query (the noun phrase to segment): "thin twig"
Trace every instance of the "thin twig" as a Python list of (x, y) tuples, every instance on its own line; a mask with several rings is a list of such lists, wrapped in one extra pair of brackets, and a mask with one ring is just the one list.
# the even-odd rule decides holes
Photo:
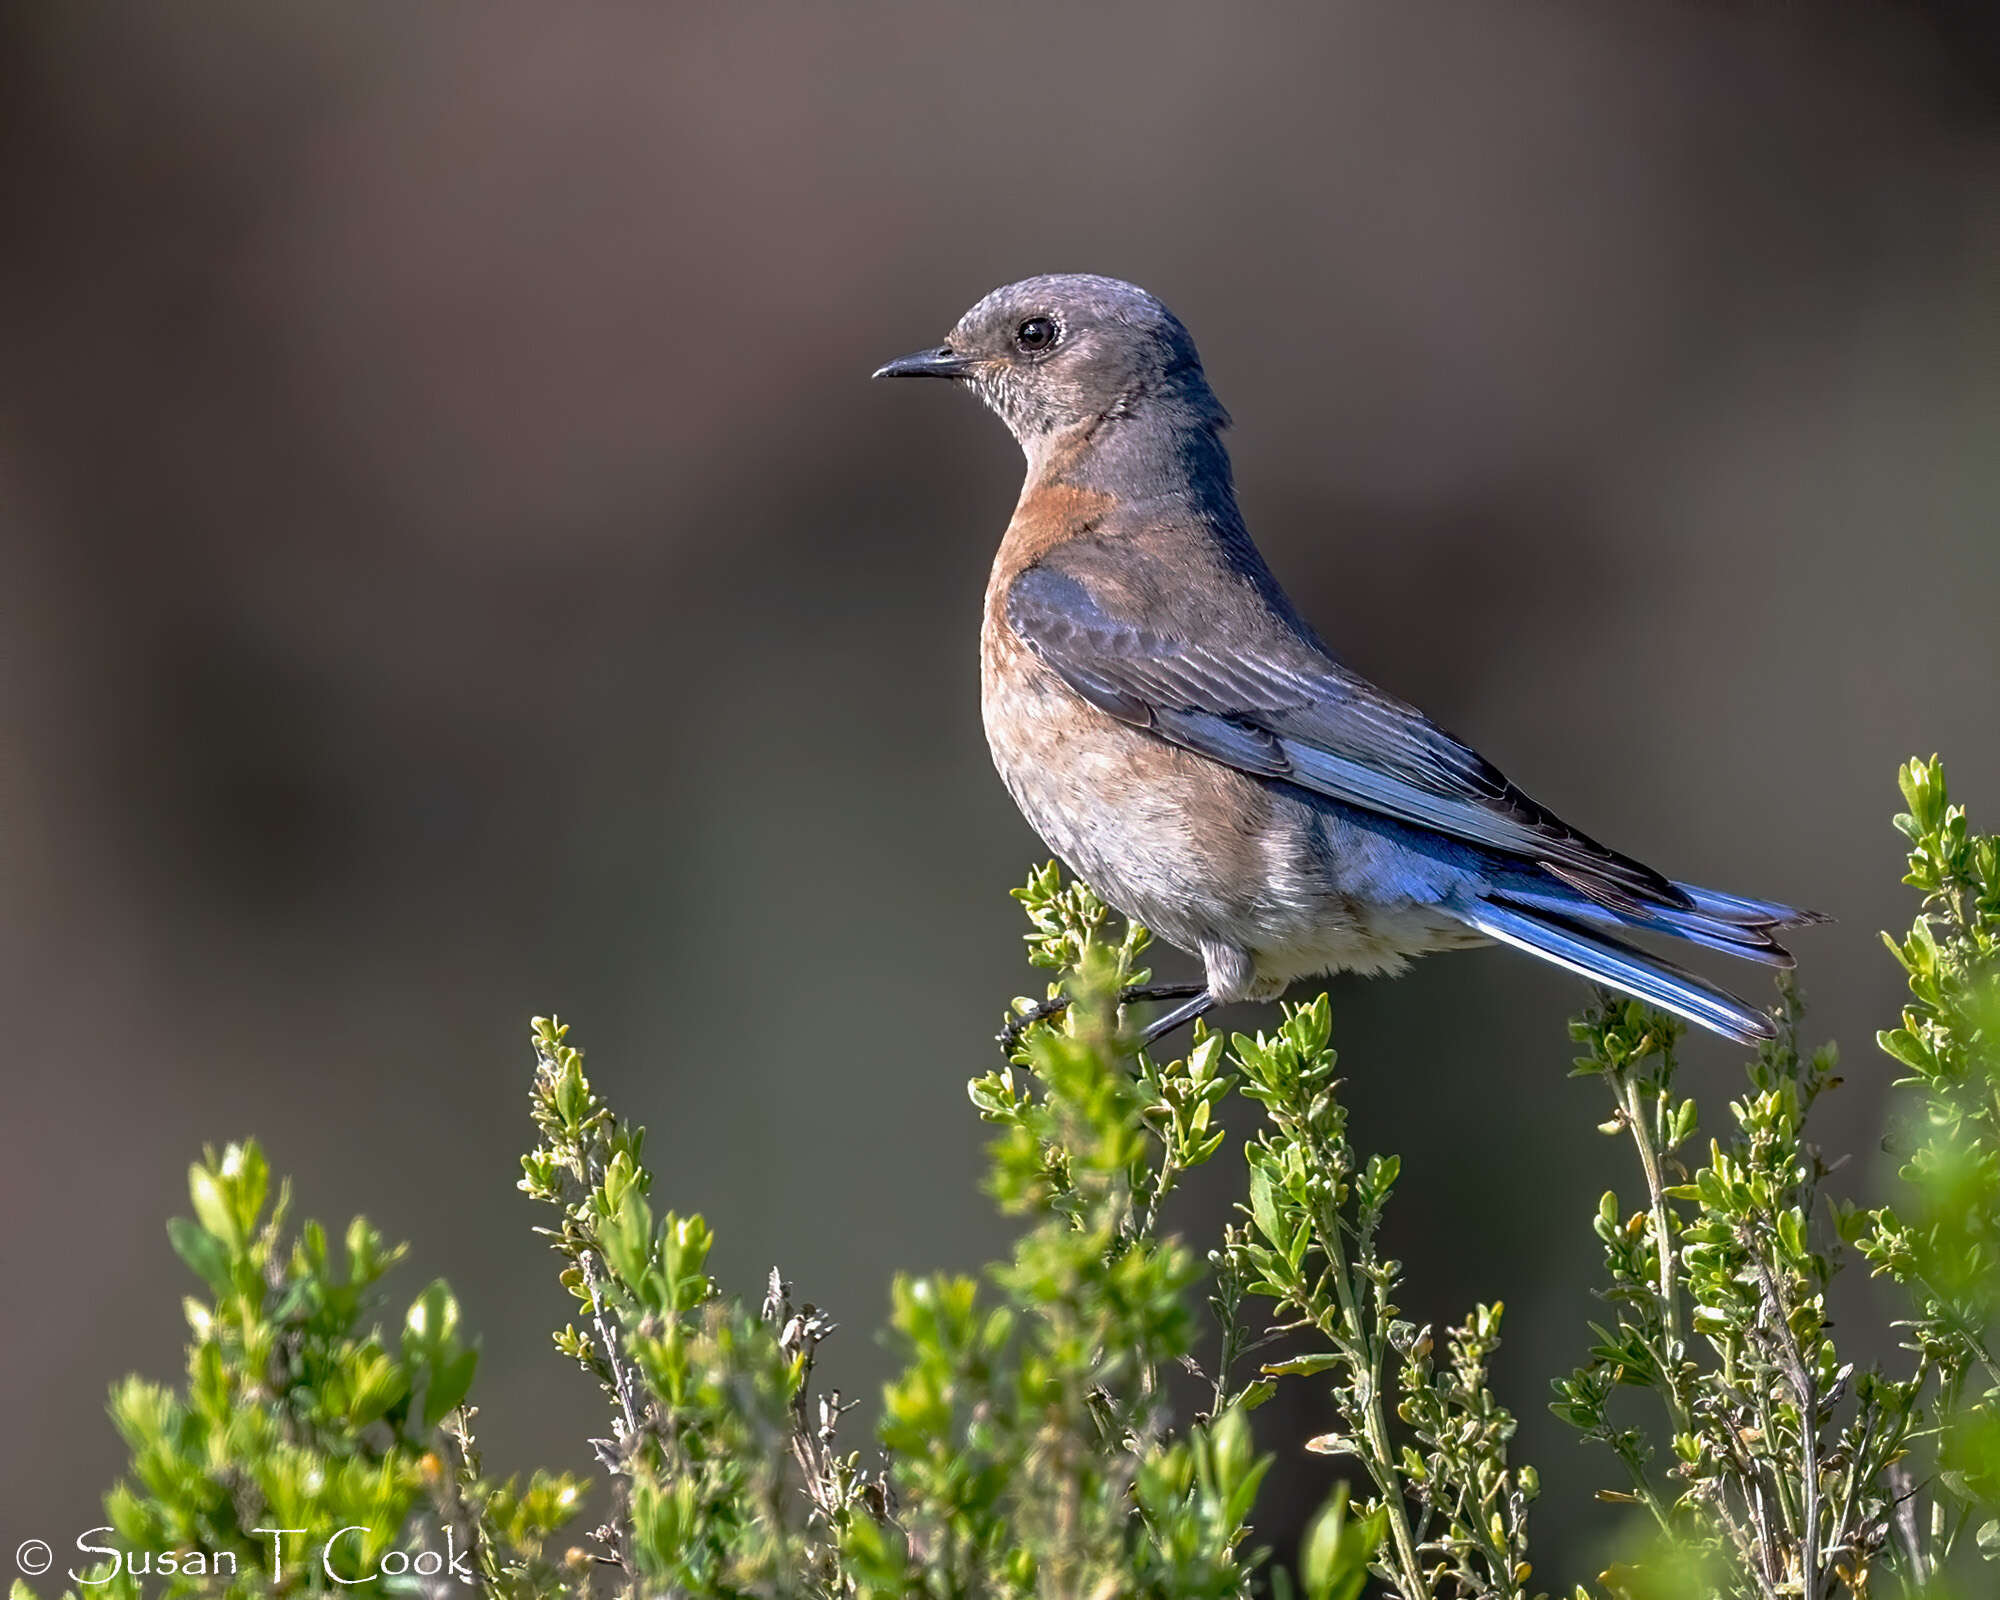
[(1744, 1568), (1755, 1581), (1764, 1600), (1783, 1600), (1771, 1579), (1764, 1572), (1755, 1552), (1749, 1548), (1747, 1538), (1734, 1518), (1728, 1514), (1726, 1505), (1717, 1504), (1717, 1518), (1735, 1547)]
[(1316, 1221), (1345, 1323), (1360, 1346), (1348, 1349), (1354, 1387), (1361, 1405), (1362, 1431), (1373, 1458), (1366, 1463), (1382, 1494), (1400, 1567), (1399, 1582), (1407, 1592), (1404, 1600), (1425, 1600), (1426, 1591), (1386, 1424), (1379, 1378), (1381, 1354), (1368, 1334), (1347, 1265), (1340, 1218), (1330, 1205), (1323, 1206)]
[(1892, 1521), (1911, 1565), (1911, 1577), (1915, 1584), (1922, 1584), (1929, 1574), (1922, 1550), (1914, 1503), (1918, 1488), (1904, 1463), (1896, 1461), (1887, 1468), (1887, 1478), (1892, 1494), (1893, 1517)]
[[(1783, 1576), (1761, 1481), (1754, 1469), (1742, 1479), (1742, 1493), (1757, 1535), (1758, 1560), (1750, 1564), (1754, 1574), (1767, 1588)], [(1722, 1511), (1727, 1521), (1727, 1510), (1724, 1504)]]
[[(1637, 1080), (1628, 1073), (1615, 1085), (1620, 1110), (1632, 1136), (1646, 1180), (1652, 1232), (1658, 1257), (1657, 1290), (1666, 1345), (1662, 1367), (1664, 1394), (1676, 1434), (1690, 1431), (1689, 1411), (1680, 1391), (1679, 1365), (1683, 1352), (1679, 1311), (1675, 1255), (1660, 1160), (1645, 1118)], [(1664, 1101), (1666, 1091), (1662, 1088), (1655, 1098)]]
[(639, 1424), (629, 1375), (621, 1359), (618, 1343), (608, 1325), (603, 1305), (594, 1253), (585, 1248), (578, 1253), (579, 1268), (590, 1293), (593, 1319), (613, 1378), (613, 1388), (622, 1410), (624, 1426), (623, 1442), (628, 1449), (639, 1432)]
[(1819, 1495), (1817, 1463), (1818, 1443), (1817, 1397), (1814, 1382), (1791, 1330), (1783, 1300), (1773, 1274), (1751, 1241), (1745, 1240), (1748, 1255), (1758, 1275), (1769, 1317), (1777, 1324), (1772, 1337), (1781, 1368), (1794, 1389), (1800, 1408), (1800, 1432), (1802, 1452), (1802, 1542), (1801, 1565), (1802, 1590), (1805, 1600), (1818, 1600), (1821, 1593), (1818, 1539)]

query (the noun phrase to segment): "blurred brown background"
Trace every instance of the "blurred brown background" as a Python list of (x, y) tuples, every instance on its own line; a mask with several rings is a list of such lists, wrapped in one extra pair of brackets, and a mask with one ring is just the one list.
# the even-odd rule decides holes
[[(1890, 814), (1896, 760), (1937, 748), (1986, 822), (1997, 821), (2000, 95), (1985, 7), (1343, 3), (1297, 7), (13, 6), (0, 19), (0, 572), (8, 1110), (0, 1134), (0, 1543), (73, 1540), (124, 1458), (101, 1409), (115, 1374), (179, 1375), (183, 1274), (162, 1233), (200, 1143), (256, 1132), (312, 1214), (367, 1213), (416, 1247), (401, 1290), (447, 1273), (485, 1339), (482, 1421), (493, 1462), (581, 1465), (601, 1408), (547, 1346), (565, 1306), (512, 1183), (525, 1138), (526, 1016), (555, 1008), (576, 1022), (602, 1087), (652, 1131), (666, 1202), (710, 1215), (724, 1281), (749, 1293), (774, 1259), (843, 1322), (827, 1370), (851, 1393), (873, 1394), (891, 1268), (971, 1265), (1006, 1238), (972, 1183), (981, 1136), (964, 1099), (1006, 997), (1027, 983), (1008, 888), (1040, 851), (990, 772), (977, 721), (973, 640), (982, 574), (1019, 482), (1014, 446), (963, 396), (864, 381), (995, 284), (1038, 270), (1100, 270), (1153, 287), (1192, 325), (1228, 406), (1245, 510), (1281, 577), (1348, 659), (1474, 741), (1564, 814), (1684, 878), (1826, 907), (1842, 920), (1799, 940), (1815, 1024), (1846, 1041), (1851, 1082), (1821, 1134), (1874, 1187), (1887, 1065), (1869, 1043), (1900, 991), (1874, 930), (1908, 920)], [(1405, 1154), (1395, 1237), (1421, 1317), (1503, 1295), (1513, 1330), (1499, 1374), (1550, 1489), (1538, 1518), (1550, 1580), (1587, 1560), (1614, 1523), (1587, 1491), (1610, 1477), (1543, 1412), (1547, 1378), (1581, 1351), (1597, 1191), (1628, 1177), (1592, 1085), (1566, 1080), (1571, 979), (1496, 951), (1433, 960), (1400, 984), (1334, 986), (1359, 1140)], [(1331, 1469), (1289, 1447), (1321, 1420), (1299, 1399), (1263, 1413), (1286, 1454), (1276, 1539)], [(1712, 1129), (1736, 1080), (1729, 1050), (1689, 1047)]]

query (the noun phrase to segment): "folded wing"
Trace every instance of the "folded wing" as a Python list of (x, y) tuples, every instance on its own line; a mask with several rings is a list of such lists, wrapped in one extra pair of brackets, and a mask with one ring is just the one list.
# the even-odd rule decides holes
[(1652, 869), (1599, 845), (1533, 801), (1475, 751), (1280, 625), (1262, 630), (1262, 637), (1207, 640), (1170, 637), (1106, 606), (1085, 579), (1047, 564), (1025, 570), (1008, 590), (1007, 617), (1015, 632), (1079, 694), (1112, 715), (1243, 771), (1277, 779), (1539, 865), (1586, 897), (1619, 911), (1696, 909), (1689, 895)]

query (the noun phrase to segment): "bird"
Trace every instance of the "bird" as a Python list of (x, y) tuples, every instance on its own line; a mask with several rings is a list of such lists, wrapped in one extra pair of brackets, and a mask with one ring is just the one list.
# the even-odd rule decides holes
[(1140, 1049), (1223, 1003), (1275, 1000), (1299, 980), (1340, 972), (1395, 976), (1420, 954), (1500, 942), (1748, 1046), (1777, 1036), (1772, 1016), (1626, 937), (1648, 934), (1782, 968), (1795, 964), (1775, 932), (1828, 920), (1818, 913), (1679, 883), (1582, 833), (1533, 799), (1470, 746), (1345, 664), (1320, 639), (1281, 587), (1243, 523), (1223, 434), (1231, 420), (1211, 389), (1189, 330), (1158, 298), (1131, 283), (1090, 274), (1048, 274), (1005, 285), (973, 304), (940, 343), (884, 364), (875, 378), (931, 377), (969, 389), (1003, 420), (1025, 455), (1025, 480), (985, 589), (980, 648), (981, 711), (999, 777), (1041, 839), (1105, 902), (1201, 962), (1202, 981), (1129, 990), (1120, 1000), (1180, 1000), (1140, 1033)]

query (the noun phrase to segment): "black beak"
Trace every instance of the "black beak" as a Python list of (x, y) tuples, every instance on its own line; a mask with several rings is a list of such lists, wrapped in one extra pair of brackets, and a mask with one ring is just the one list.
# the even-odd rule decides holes
[(951, 350), (948, 345), (916, 352), (886, 363), (872, 374), (874, 378), (918, 376), (952, 378), (965, 376), (971, 369), (972, 362)]

